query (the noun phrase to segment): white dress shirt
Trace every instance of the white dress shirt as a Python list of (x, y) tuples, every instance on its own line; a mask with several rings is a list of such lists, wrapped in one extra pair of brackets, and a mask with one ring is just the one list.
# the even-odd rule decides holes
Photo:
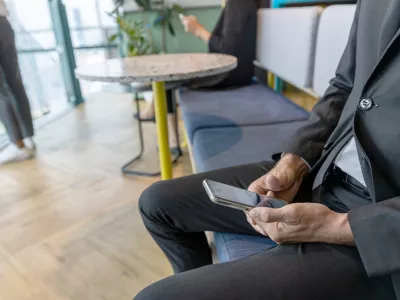
[(350, 142), (342, 150), (337, 157), (335, 161), (335, 165), (341, 169), (344, 172), (348, 174), (355, 179), (365, 186), (366, 185), (362, 171), (356, 146), (355, 140), (353, 137)]

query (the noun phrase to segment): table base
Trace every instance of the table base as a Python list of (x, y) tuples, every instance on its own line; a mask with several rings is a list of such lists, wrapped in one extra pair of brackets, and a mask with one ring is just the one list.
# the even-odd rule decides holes
[(160, 161), (161, 174), (162, 180), (168, 180), (173, 178), (172, 170), (172, 163), (170, 155), (168, 133), (167, 114), (167, 110), (165, 82), (153, 82), (152, 84), (153, 90), (155, 110), (157, 129), (158, 142)]
[[(144, 153), (145, 148), (144, 145), (144, 141), (142, 121), (138, 117), (138, 130), (140, 147), (139, 154), (137, 155), (132, 159), (121, 167), (121, 172), (125, 175), (137, 176), (150, 177), (157, 177), (161, 175), (161, 171), (151, 172), (132, 170), (132, 166), (141, 159)], [(140, 116), (140, 105), (138, 95), (139, 94), (135, 93), (135, 98), (134, 100), (136, 104), (136, 110), (139, 116)], [(175, 164), (178, 160), (180, 156), (181, 155), (176, 155), (178, 156), (174, 156), (172, 160), (172, 164)]]

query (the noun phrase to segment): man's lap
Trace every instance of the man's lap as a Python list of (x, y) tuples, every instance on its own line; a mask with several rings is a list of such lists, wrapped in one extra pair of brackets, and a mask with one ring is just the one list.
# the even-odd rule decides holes
[(395, 299), (390, 278), (368, 279), (356, 248), (321, 244), (295, 244), (293, 245), (279, 246), (259, 254), (235, 261), (218, 265), (208, 266), (173, 276), (156, 283), (142, 291), (134, 300), (177, 299), (222, 300), (247, 299), (279, 300), (294, 299), (303, 300), (317, 299), (325, 300), (388, 299)]
[[(368, 279), (356, 248), (321, 244), (296, 244), (276, 247), (259, 254), (235, 261), (217, 265), (207, 266), (173, 276), (148, 287), (137, 296), (136, 300), (149, 299), (198, 299), (217, 300), (248, 299), (279, 300), (284, 299), (364, 299), (393, 299), (393, 288), (390, 278)], [(158, 223), (162, 227), (171, 222), (171, 227), (182, 232), (223, 231), (256, 234), (248, 224), (242, 212), (213, 204), (208, 198), (201, 184), (205, 178), (244, 188), (274, 167), (272, 163), (265, 163), (234, 167), (191, 176), (160, 183), (146, 191), (141, 200), (141, 211), (156, 222), (163, 219), (166, 223)]]
[(244, 233), (257, 234), (246, 221), (244, 213), (238, 210), (232, 209), (217, 205), (211, 202), (204, 189), (202, 183), (204, 179), (212, 180), (245, 189), (255, 180), (265, 174), (273, 167), (273, 163), (269, 162), (261, 162), (261, 163), (232, 167), (189, 176), (155, 184), (143, 193), (139, 205), (142, 213), (155, 219), (160, 219), (160, 215), (172, 219), (176, 225), (184, 231), (190, 232), (209, 231), (217, 231), (237, 233)]

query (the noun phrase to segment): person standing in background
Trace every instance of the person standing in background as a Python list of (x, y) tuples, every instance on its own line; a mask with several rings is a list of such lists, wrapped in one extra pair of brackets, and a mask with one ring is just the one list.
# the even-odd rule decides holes
[[(0, 67), (2, 75), (0, 78), (0, 117), (9, 137), (11, 144), (0, 152), (0, 165), (8, 163), (30, 159), (34, 157), (36, 150), (33, 140), (34, 132), (32, 116), (29, 102), (22, 80), (20, 72), (16, 47), (15, 42), (15, 34), (7, 18), (8, 11), (4, 0), (0, 0)], [(8, 87), (12, 93), (9, 92)]]

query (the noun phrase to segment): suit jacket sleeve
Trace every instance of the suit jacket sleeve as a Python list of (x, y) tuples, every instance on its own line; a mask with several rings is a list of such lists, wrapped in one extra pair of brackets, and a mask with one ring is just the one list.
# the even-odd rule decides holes
[(348, 42), (336, 72), (336, 76), (330, 81), (330, 85), (325, 94), (315, 106), (312, 112), (307, 124), (296, 133), (295, 138), (291, 139), (287, 147), (284, 152), (296, 154), (304, 159), (312, 167), (318, 160), (321, 157), (325, 144), (337, 125), (343, 109), (353, 88), (353, 84), (355, 75), (356, 61), (357, 30), (358, 26), (358, 21), (360, 6), (360, 1), (358, 1), (355, 17), (351, 30)]
[(224, 11), (223, 16), (212, 34), (209, 44), (209, 48), (210, 52), (215, 53), (229, 54), (230, 55), (236, 56), (236, 52), (242, 48), (240, 44), (242, 40), (243, 34), (246, 30), (246, 24), (249, 18), (256, 18), (257, 9), (254, 1), (244, 0), (238, 0), (234, 1), (228, 1)]
[(400, 271), (400, 196), (386, 201), (360, 207), (349, 212), (349, 222), (355, 238), (356, 244), (366, 270), (370, 277), (394, 274)]

